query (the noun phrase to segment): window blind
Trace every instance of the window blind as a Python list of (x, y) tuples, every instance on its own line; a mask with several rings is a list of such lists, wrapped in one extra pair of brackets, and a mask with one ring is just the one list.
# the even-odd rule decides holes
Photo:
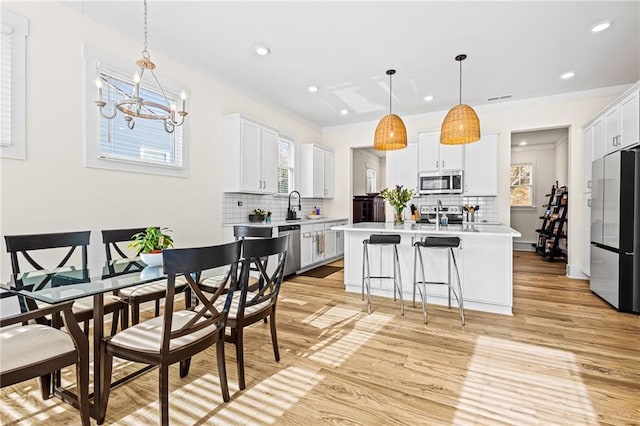
[[(183, 164), (182, 142), (183, 132), (182, 127), (177, 127), (173, 133), (167, 133), (161, 120), (134, 118), (135, 124), (134, 129), (129, 129), (122, 113), (118, 112), (117, 116), (110, 120), (99, 116), (98, 134), (100, 157), (125, 161), (131, 161), (163, 166), (180, 168)], [(98, 77), (103, 83), (103, 99), (107, 104), (104, 111), (107, 115), (112, 115), (115, 102), (132, 95), (134, 88), (131, 76), (101, 62), (98, 66)], [(165, 100), (157, 87), (141, 84), (140, 89), (140, 96), (145, 100), (164, 104)], [(176, 102), (179, 96), (164, 89), (170, 104)]]
[(293, 187), (294, 168), (293, 149), (293, 142), (283, 138), (278, 138), (278, 177), (277, 190), (278, 194), (288, 194)]
[(0, 146), (11, 146), (12, 108), (12, 86), (13, 46), (11, 34), (12, 30), (8, 25), (2, 24), (0, 31), (0, 61), (1, 59), (0, 74)]

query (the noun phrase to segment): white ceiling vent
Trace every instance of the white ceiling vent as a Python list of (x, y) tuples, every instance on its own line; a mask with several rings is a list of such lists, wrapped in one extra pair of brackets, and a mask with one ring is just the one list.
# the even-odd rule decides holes
[(488, 98), (487, 100), (490, 101), (500, 100), (507, 99), (511, 98), (513, 95), (509, 94), (510, 95), (505, 95)]

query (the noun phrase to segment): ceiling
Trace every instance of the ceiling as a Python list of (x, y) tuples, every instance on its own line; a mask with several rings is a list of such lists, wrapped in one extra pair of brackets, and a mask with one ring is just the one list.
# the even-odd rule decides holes
[(526, 142), (525, 146), (554, 144), (568, 138), (568, 128), (564, 127), (565, 128), (559, 128), (542, 130), (519, 132), (512, 132), (511, 137), (511, 147), (522, 146), (521, 143)]
[[(167, 55), (241, 92), (268, 104), (291, 111), (322, 127), (380, 119), (389, 110), (389, 81), (385, 71), (390, 68), (398, 70), (393, 79), (393, 113), (404, 115), (447, 110), (458, 102), (459, 66), (453, 57), (464, 52), (469, 56), (463, 63), (463, 102), (475, 106), (490, 103), (489, 98), (511, 95), (514, 100), (630, 83), (640, 80), (640, 2), (585, 1), (577, 2), (478, 2), (267, 2), (169, 1), (149, 0), (149, 50)], [(74, 1), (62, 3), (95, 20), (128, 36), (143, 47), (143, 1)], [(613, 26), (600, 33), (591, 32), (592, 25), (603, 20), (613, 20)], [(258, 56), (253, 49), (257, 45), (267, 46), (272, 52), (266, 56)], [(570, 70), (575, 72), (575, 78), (564, 80), (559, 75)], [(311, 85), (318, 86), (318, 92), (310, 94), (306, 88)], [(157, 61), (158, 75), (162, 81), (162, 63)], [(435, 96), (431, 103), (424, 100), (426, 95)], [(348, 109), (349, 115), (340, 115), (340, 109)]]

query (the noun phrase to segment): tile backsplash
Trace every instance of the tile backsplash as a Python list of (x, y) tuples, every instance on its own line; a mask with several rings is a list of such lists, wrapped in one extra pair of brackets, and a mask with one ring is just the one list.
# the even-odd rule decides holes
[(418, 207), (422, 205), (436, 205), (439, 198), (444, 205), (455, 205), (462, 206), (466, 204), (473, 206), (480, 206), (479, 210), (475, 214), (475, 222), (481, 222), (485, 221), (491, 223), (498, 223), (498, 206), (497, 197), (466, 197), (461, 195), (449, 194), (442, 194), (440, 195), (424, 195), (420, 197), (414, 197), (407, 205), (414, 204)]
[[(248, 215), (253, 213), (253, 210), (257, 208), (272, 212), (272, 221), (281, 221), (286, 219), (289, 198), (286, 196), (262, 195), (256, 194), (232, 193), (223, 193), (222, 210), (223, 223), (227, 224), (248, 222)], [(306, 217), (305, 215), (311, 212), (313, 208), (319, 208), (321, 214), (324, 214), (324, 200), (319, 198), (301, 198), (302, 210), (297, 213), (299, 217)], [(293, 195), (291, 198), (292, 205), (297, 207), (298, 201), (297, 195)], [(243, 204), (238, 207), (238, 203)]]

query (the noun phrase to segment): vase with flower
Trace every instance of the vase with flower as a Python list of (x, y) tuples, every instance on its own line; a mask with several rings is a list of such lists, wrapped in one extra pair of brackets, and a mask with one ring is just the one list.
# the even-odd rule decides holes
[(394, 224), (396, 225), (404, 223), (404, 218), (403, 211), (407, 204), (412, 198), (414, 194), (414, 190), (405, 188), (401, 185), (396, 185), (394, 189), (386, 188), (380, 194), (394, 209)]

